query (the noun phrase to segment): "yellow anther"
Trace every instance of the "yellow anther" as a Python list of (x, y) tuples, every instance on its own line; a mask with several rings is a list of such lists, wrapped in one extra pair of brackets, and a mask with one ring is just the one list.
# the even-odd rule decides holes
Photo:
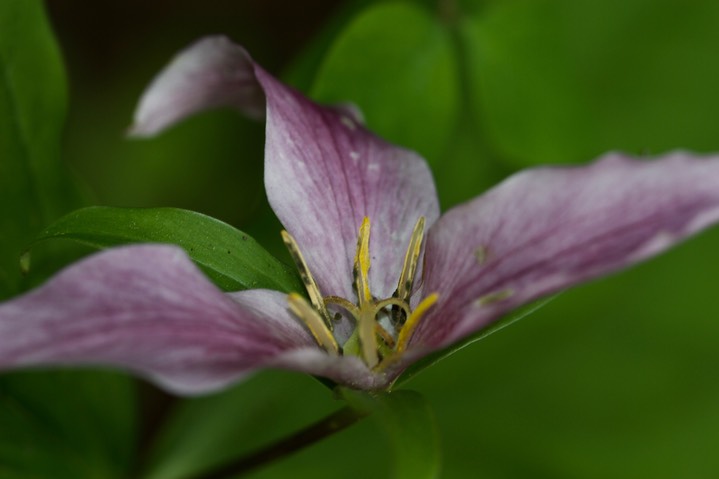
[(283, 230), (281, 233), (283, 240), (298, 269), (301, 278), (309, 296), (311, 303), (322, 318), (327, 328), (332, 330), (333, 326), (323, 300), (321, 293), (294, 238), (288, 232)]
[(288, 294), (288, 301), (290, 309), (306, 326), (314, 337), (318, 344), (331, 354), (337, 355), (340, 351), (339, 347), (334, 337), (317, 311), (300, 295), (295, 293)]
[(357, 322), (358, 334), (363, 358), (368, 367), (372, 368), (378, 363), (377, 340), (375, 330), (375, 316), (369, 282), (368, 274), (370, 266), (369, 240), (370, 236), (370, 221), (368, 217), (364, 217), (359, 232), (357, 248), (354, 265), (355, 283), (358, 297), (359, 313)]
[(414, 228), (408, 248), (406, 252), (402, 269), (398, 283), (396, 297), (403, 301), (408, 303), (412, 290), (413, 283), (419, 259), (424, 232), (425, 218), (420, 216)]
[(369, 284), (368, 273), (370, 266), (369, 240), (370, 236), (370, 221), (368, 217), (364, 217), (359, 232), (357, 248), (354, 265), (354, 269), (356, 285), (360, 309), (365, 304), (371, 302), (372, 298)]
[(421, 318), (428, 309), (435, 304), (439, 297), (437, 293), (432, 293), (421, 301), (408, 317), (399, 334), (396, 349), (397, 353), (402, 353), (406, 348), (409, 341)]
[[(410, 300), (418, 267), (424, 235), (425, 217), (420, 217), (416, 222), (405, 254), (397, 288), (391, 298), (375, 299), (372, 295), (369, 282), (369, 272), (371, 265), (370, 242), (371, 225), (369, 217), (364, 217), (360, 226), (353, 268), (355, 289), (357, 294), (357, 304), (338, 296), (323, 297), (294, 238), (285, 231), (281, 232), (283, 239), (297, 267), (310, 299), (293, 292), (288, 297), (289, 308), (296, 317), (301, 320), (319, 345), (332, 355), (349, 354), (359, 356), (370, 370), (381, 371), (398, 360), (406, 350), (419, 323), (428, 310), (438, 301), (438, 294), (434, 293), (423, 299), (413, 311), (410, 306)], [(332, 333), (333, 323), (331, 312), (338, 319), (343, 317), (355, 326), (355, 330), (341, 347)], [(481, 301), (502, 300), (502, 294), (488, 296)], [(335, 312), (339, 308), (345, 312)]]

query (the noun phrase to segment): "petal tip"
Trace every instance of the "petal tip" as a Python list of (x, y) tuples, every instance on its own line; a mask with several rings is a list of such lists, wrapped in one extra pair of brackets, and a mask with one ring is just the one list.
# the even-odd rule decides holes
[(134, 115), (133, 124), (127, 132), (127, 136), (134, 138), (152, 137), (190, 115), (206, 110), (223, 107), (229, 107), (239, 110), (252, 119), (261, 119), (264, 115), (264, 94), (255, 75), (255, 63), (245, 49), (220, 34), (199, 39), (176, 55), (156, 77), (142, 95)]

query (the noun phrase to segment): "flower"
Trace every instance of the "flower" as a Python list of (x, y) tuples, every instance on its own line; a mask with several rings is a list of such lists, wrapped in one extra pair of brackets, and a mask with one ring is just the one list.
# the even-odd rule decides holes
[(441, 215), (432, 176), (424, 160), (412, 152), (390, 145), (367, 130), (354, 108), (319, 106), (265, 72), (242, 48), (221, 37), (209, 37), (181, 52), (143, 95), (132, 133), (151, 136), (196, 111), (228, 105), (256, 117), (266, 116), (265, 184), (270, 204), (285, 227), (284, 238), (307, 289), (307, 295), (264, 290), (223, 293), (208, 281), (180, 249), (169, 245), (137, 245), (106, 250), (68, 267), (36, 290), (0, 305), (0, 369), (63, 364), (103, 364), (129, 369), (177, 393), (200, 393), (220, 388), (261, 367), (279, 367), (311, 373), (357, 389), (386, 389), (409, 364), (482, 328), (514, 308), (573, 285), (628, 266), (657, 253), (719, 220), (719, 158), (675, 152), (653, 161), (636, 160), (614, 152), (585, 167), (531, 169), (515, 175), (483, 195)]

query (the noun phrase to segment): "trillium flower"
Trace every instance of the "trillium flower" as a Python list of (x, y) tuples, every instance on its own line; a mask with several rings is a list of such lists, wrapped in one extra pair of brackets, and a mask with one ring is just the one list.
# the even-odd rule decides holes
[(133, 133), (152, 136), (186, 116), (211, 107), (232, 106), (253, 117), (266, 117), (265, 185), (270, 204), (286, 229), (282, 234), (307, 290), (289, 294), (261, 289), (225, 294), (207, 280), (180, 248), (164, 245), (138, 245), (107, 250), (68, 267), (35, 291), (0, 305), (0, 370), (32, 366), (95, 364), (120, 367), (142, 375), (177, 393), (200, 393), (224, 387), (258, 368), (277, 367), (307, 372), (356, 389), (387, 389), (408, 365), (483, 328), (514, 308), (578, 283), (626, 267), (659, 252), (719, 220), (719, 158), (675, 152), (649, 162), (611, 153), (584, 167), (530, 169), (513, 176), (486, 193), (441, 215), (429, 166), (416, 154), (383, 141), (364, 127), (355, 108), (319, 106), (268, 74), (240, 47), (220, 36), (201, 40), (184, 51), (157, 77), (140, 102)]

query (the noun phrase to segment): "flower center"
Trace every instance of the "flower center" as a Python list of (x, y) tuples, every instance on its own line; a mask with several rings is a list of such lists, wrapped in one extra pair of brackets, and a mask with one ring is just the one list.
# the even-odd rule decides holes
[[(397, 287), (392, 297), (377, 300), (371, 293), (368, 276), (370, 265), (369, 243), (370, 235), (370, 220), (365, 216), (359, 231), (357, 249), (354, 262), (354, 285), (357, 295), (357, 304), (339, 296), (322, 296), (320, 291), (294, 238), (287, 231), (282, 232), (283, 239), (297, 267), (309, 297), (309, 301), (297, 293), (291, 293), (288, 297), (290, 310), (304, 323), (319, 345), (332, 355), (352, 354), (361, 357), (368, 367), (376, 369), (404, 352), (414, 331), (423, 315), (439, 299), (436, 293), (426, 296), (413, 310), (409, 304), (418, 264), (424, 232), (425, 219), (421, 216), (415, 226), (405, 256)], [(328, 310), (328, 306), (338, 307), (347, 312), (354, 325), (354, 330), (350, 337), (340, 346), (334, 333), (334, 321), (343, 317), (340, 313), (333, 315)]]

